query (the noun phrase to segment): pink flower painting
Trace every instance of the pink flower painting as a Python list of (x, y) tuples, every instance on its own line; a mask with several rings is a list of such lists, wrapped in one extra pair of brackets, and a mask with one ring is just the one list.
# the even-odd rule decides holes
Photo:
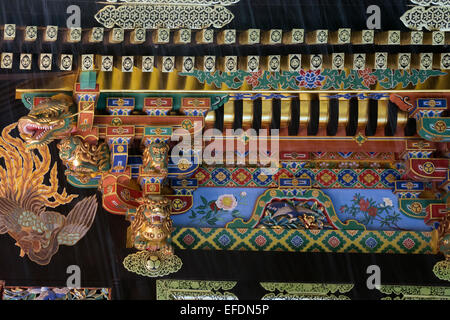
[(218, 208), (223, 210), (230, 211), (234, 209), (238, 204), (238, 203), (234, 195), (229, 194), (225, 194), (225, 195), (218, 196), (220, 197), (215, 202)]

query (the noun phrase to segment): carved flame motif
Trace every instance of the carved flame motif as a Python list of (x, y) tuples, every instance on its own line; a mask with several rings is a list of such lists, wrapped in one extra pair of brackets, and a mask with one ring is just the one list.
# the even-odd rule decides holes
[[(5, 167), (0, 167), (0, 234), (7, 233), (16, 240), (16, 245), (21, 248), (21, 256), (27, 255), (33, 261), (41, 265), (48, 264), (60, 245), (74, 245), (86, 234), (93, 222), (97, 208), (97, 200), (95, 195), (78, 202), (67, 217), (53, 211), (46, 211), (46, 207), (54, 208), (61, 205), (70, 203), (78, 195), (68, 195), (65, 189), (60, 193), (58, 189), (57, 167), (55, 163), (50, 170), (51, 158), (48, 147), (44, 144), (31, 151), (26, 149), (26, 145), (22, 139), (11, 137), (10, 133), (16, 126), (16, 122), (4, 128), (0, 141), (0, 157), (3, 161)], [(44, 177), (49, 172), (49, 185), (44, 183)]]

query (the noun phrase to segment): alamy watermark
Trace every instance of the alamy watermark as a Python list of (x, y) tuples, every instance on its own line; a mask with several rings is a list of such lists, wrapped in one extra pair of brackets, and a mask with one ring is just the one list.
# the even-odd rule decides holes
[[(179, 142), (172, 149), (171, 153), (172, 163), (177, 164), (187, 161), (191, 163), (192, 155), (196, 156), (193, 158), (194, 164), (219, 165), (258, 165), (270, 173), (279, 168), (280, 156), (279, 133), (279, 129), (259, 129), (261, 130), (249, 129), (245, 130), (241, 129), (226, 129), (224, 135), (222, 131), (217, 129), (197, 130), (193, 137), (193, 142), (191, 134), (185, 129), (177, 129), (172, 133), (171, 141)], [(196, 122), (194, 128), (201, 126), (201, 122)]]
[(77, 265), (71, 265), (67, 267), (66, 272), (66, 273), (71, 275), (66, 279), (66, 287), (70, 289), (77, 289), (81, 288), (81, 270), (79, 266)]
[(366, 273), (370, 275), (367, 279), (366, 284), (368, 289), (371, 290), (376, 289), (380, 289), (381, 287), (381, 270), (379, 266), (377, 265), (371, 265), (367, 267)]
[(81, 27), (81, 10), (79, 6), (77, 5), (71, 5), (66, 9), (66, 13), (70, 15), (67, 19), (66, 22), (67, 28), (77, 28)]
[(366, 25), (368, 29), (377, 29), (377, 30), (381, 29), (381, 10), (379, 6), (377, 5), (371, 5), (366, 9), (366, 14), (367, 14), (371, 15), (367, 18), (366, 23)]

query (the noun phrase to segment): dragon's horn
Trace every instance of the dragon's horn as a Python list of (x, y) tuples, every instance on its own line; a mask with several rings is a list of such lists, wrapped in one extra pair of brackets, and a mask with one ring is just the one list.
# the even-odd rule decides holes
[(63, 93), (52, 96), (51, 99), (54, 100), (61, 101), (67, 103), (69, 106), (73, 104), (73, 98), (65, 94), (61, 94)]

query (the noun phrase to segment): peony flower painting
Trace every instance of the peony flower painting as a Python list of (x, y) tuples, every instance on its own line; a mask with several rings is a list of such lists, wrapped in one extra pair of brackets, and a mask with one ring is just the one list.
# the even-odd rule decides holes
[(371, 198), (356, 193), (349, 205), (342, 205), (339, 210), (341, 214), (347, 214), (357, 219), (361, 223), (367, 226), (378, 224), (382, 227), (387, 227), (393, 230), (403, 230), (398, 224), (401, 218), (399, 213), (395, 212), (393, 202), (390, 198), (382, 198), (383, 202), (378, 202)]
[(323, 86), (323, 82), (326, 78), (321, 74), (321, 70), (317, 70), (313, 71), (313, 70), (306, 71), (302, 69), (300, 72), (300, 75), (295, 78), (299, 81), (299, 88), (304, 87), (308, 89), (312, 89), (319, 88)]
[(208, 200), (204, 197), (200, 195), (201, 204), (191, 211), (189, 218), (191, 223), (195, 225), (201, 224), (205, 224), (212, 227), (224, 222), (231, 217), (232, 219), (237, 218), (242, 218), (240, 211), (235, 208), (240, 204), (244, 204), (244, 198), (248, 195), (243, 191), (238, 197), (239, 201), (234, 194), (225, 194), (219, 195), (218, 199), (212, 200)]
[(236, 207), (238, 203), (234, 195), (228, 194), (226, 195), (221, 195), (215, 202), (218, 208), (223, 210), (230, 211), (236, 208)]

